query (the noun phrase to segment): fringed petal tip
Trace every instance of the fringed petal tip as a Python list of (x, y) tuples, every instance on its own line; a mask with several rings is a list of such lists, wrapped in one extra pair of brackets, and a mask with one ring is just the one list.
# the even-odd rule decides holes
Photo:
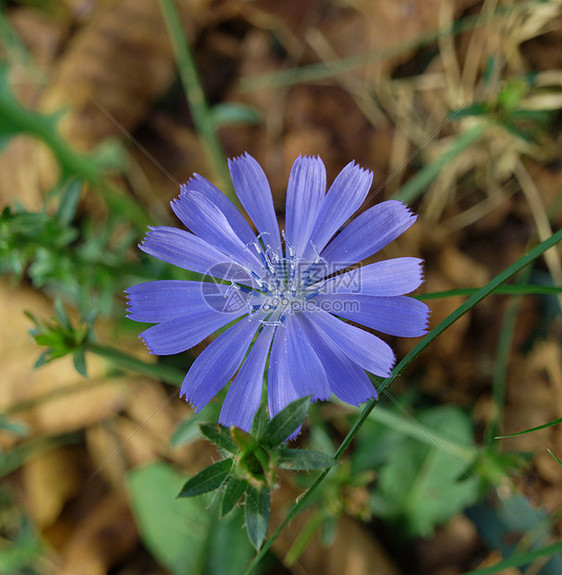
[(248, 152), (244, 152), (240, 154), (227, 159), (227, 164), (229, 168), (229, 169), (237, 162), (241, 160), (249, 159), (253, 159), (253, 158)]
[(300, 425), (291, 435), (287, 437), (286, 441), (293, 441), (301, 434), (302, 430), (302, 425)]
[(179, 397), (184, 400), (193, 411), (195, 413), (199, 412), (200, 410), (204, 408), (206, 404), (201, 405), (197, 405), (192, 398), (188, 396), (187, 390), (183, 389), (180, 389)]
[(367, 168), (362, 166), (357, 162), (354, 159), (351, 163), (350, 161), (351, 166), (355, 169), (359, 169), (360, 174), (364, 177), (371, 178), (371, 180), (374, 176), (374, 172), (371, 170)]
[(367, 395), (366, 395), (361, 398), (354, 401), (351, 401), (348, 399), (343, 402), (357, 407), (361, 405), (374, 399), (377, 400), (380, 398), (376, 389), (373, 384), (372, 391)]
[(425, 335), (429, 332), (430, 328), (430, 324), (431, 310), (427, 307), (427, 312), (424, 326), (423, 326), (421, 335)]
[(140, 334), (138, 337), (143, 343), (147, 349), (149, 353), (154, 354), (154, 353), (143, 334)]

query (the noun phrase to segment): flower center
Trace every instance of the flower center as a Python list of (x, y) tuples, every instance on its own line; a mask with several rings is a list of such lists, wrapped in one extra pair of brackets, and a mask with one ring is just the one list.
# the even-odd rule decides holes
[(308, 301), (320, 292), (322, 284), (321, 280), (325, 277), (326, 264), (318, 254), (313, 262), (303, 260), (296, 256), (294, 249), (285, 242), (285, 253), (280, 254), (268, 245), (265, 249), (258, 247), (258, 253), (264, 265), (264, 274), (256, 280), (262, 290), (252, 292), (249, 302), (251, 311), (261, 310), (269, 314), (267, 318), (263, 323), (270, 325), (282, 325), (286, 314), (306, 310)]

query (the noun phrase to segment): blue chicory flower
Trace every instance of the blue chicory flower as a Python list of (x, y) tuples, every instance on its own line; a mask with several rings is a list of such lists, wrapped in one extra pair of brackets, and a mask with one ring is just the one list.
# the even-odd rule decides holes
[(257, 235), (244, 217), (220, 190), (198, 174), (181, 187), (181, 195), (170, 204), (175, 214), (190, 231), (164, 226), (150, 228), (140, 248), (145, 253), (184, 269), (205, 275), (202, 281), (152, 281), (128, 288), (130, 319), (155, 324), (140, 335), (150, 352), (159, 355), (175, 354), (190, 349), (221, 328), (231, 324), (194, 361), (181, 385), (181, 394), (199, 411), (233, 378), (221, 410), (219, 423), (249, 431), (261, 400), (264, 374), (268, 364), (267, 389), (268, 410), (271, 418), (295, 399), (310, 395), (313, 400), (328, 400), (332, 393), (346, 404), (358, 405), (378, 395), (365, 371), (384, 377), (389, 375), (396, 359), (389, 345), (373, 334), (353, 325), (360, 324), (376, 331), (395, 336), (414, 337), (425, 334), (429, 310), (424, 303), (406, 296), (423, 282), (421, 259), (402, 257), (356, 267), (406, 231), (417, 219), (401, 201), (384, 201), (364, 211), (339, 231), (365, 200), (372, 182), (372, 173), (351, 162), (340, 173), (326, 193), (326, 171), (319, 157), (300, 157), (295, 161), (288, 181), (284, 233), (280, 234), (269, 184), (261, 166), (247, 153), (228, 162), (236, 195), (257, 229)]

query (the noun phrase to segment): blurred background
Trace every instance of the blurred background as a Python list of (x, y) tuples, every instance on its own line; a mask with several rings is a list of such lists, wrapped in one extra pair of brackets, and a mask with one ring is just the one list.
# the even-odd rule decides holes
[[(261, 0), (97, 0), (23, 1), (1, 2), (0, 25), (0, 382), (0, 573), (85, 575), (240, 574), (253, 554), (239, 510), (219, 522), (212, 498), (174, 499), (186, 478), (217, 459), (217, 451), (200, 437), (195, 421), (216, 421), (220, 401), (204, 409), (196, 420), (171, 383), (202, 347), (179, 356), (154, 359), (136, 337), (142, 326), (127, 320), (123, 288), (145, 280), (183, 276), (135, 249), (148, 225), (176, 225), (168, 203), (194, 171), (230, 193), (225, 159), (247, 151), (260, 162), (268, 176), (281, 223), (288, 173), (298, 154), (319, 154), (326, 164), (329, 182), (352, 159), (376, 174), (366, 207), (389, 197), (404, 200), (420, 215), (417, 224), (385, 250), (384, 257), (423, 256), (426, 280), (420, 295), (432, 309), (432, 328), (455, 310), (473, 292), (561, 227), (562, 2), (558, 0)], [(558, 245), (516, 276), (504, 292), (489, 296), (442, 335), (414, 363), (373, 412), (340, 465), (329, 476), (311, 506), (285, 529), (255, 573), (361, 575), (455, 575), (491, 566), (510, 556), (538, 552), (522, 564), (481, 573), (554, 575), (562, 572), (561, 556), (540, 552), (560, 539), (562, 499), (562, 427), (556, 425), (511, 439), (493, 439), (556, 420), (562, 413), (561, 253)], [(360, 411), (333, 403), (316, 404), (296, 445), (333, 453)], [(277, 525), (314, 475), (282, 474), (272, 497), (272, 526)], [(387, 338), (402, 358), (417, 342)], [(421, 430), (427, 428), (445, 449), (441, 451)]]

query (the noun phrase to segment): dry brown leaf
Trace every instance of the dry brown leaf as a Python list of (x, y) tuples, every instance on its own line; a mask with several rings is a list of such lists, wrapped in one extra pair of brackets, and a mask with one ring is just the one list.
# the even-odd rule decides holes
[[(84, 149), (89, 149), (103, 139), (120, 134), (120, 126), (130, 131), (146, 114), (151, 105), (166, 91), (175, 75), (175, 64), (173, 52), (159, 3), (124, 0), (112, 3), (109, 8), (81, 29), (72, 40), (59, 64), (53, 83), (42, 97), (42, 108), (47, 111), (53, 111), (64, 107), (70, 110), (61, 123), (61, 131), (73, 144)], [(209, 0), (188, 0), (177, 4), (185, 17), (186, 32), (189, 38), (193, 38), (196, 22)]]
[(179, 389), (165, 391), (162, 387), (156, 385), (151, 381), (137, 379), (133, 385), (134, 400), (130, 402), (127, 408), (127, 413), (134, 423), (152, 435), (156, 441), (166, 444), (171, 436), (177, 424), (176, 415), (170, 404), (179, 394)]
[(415, 549), (416, 565), (422, 573), (444, 573), (443, 569), (450, 569), (452, 573), (461, 573), (450, 566), (461, 563), (469, 559), (479, 550), (480, 542), (475, 526), (465, 515), (460, 515), (453, 518), (446, 524), (438, 528), (433, 538), (429, 540), (424, 539), (417, 542)]
[(130, 466), (135, 467), (143, 466), (158, 460), (165, 458), (169, 448), (167, 442), (163, 442), (153, 435), (149, 429), (144, 425), (125, 418), (119, 418), (116, 422), (116, 430), (119, 443), (119, 449), (123, 451)]
[[(23, 135), (17, 135), (10, 140), (7, 146), (0, 155), (0, 206), (3, 207), (16, 201), (24, 206), (29, 211), (40, 211), (43, 205), (43, 198), (45, 193), (54, 187), (59, 178), (59, 169), (55, 159), (45, 145), (30, 137)], [(36, 169), (39, 164), (44, 167), (40, 170)]]
[(138, 536), (134, 519), (129, 509), (128, 502), (124, 496), (112, 494), (106, 497), (84, 520), (79, 523), (63, 552), (64, 559), (59, 571), (59, 575), (106, 575), (110, 568), (132, 552), (137, 544)]
[(447, 279), (458, 286), (469, 287), (480, 287), (485, 285), (489, 280), (489, 272), (484, 266), (469, 256), (459, 250), (453, 244), (445, 244), (439, 256), (439, 263), (440, 269)]
[(85, 431), (85, 439), (88, 452), (92, 465), (94, 475), (102, 477), (115, 491), (120, 492), (125, 490), (125, 478), (129, 468), (127, 459), (121, 447), (122, 443), (116, 432), (113, 420), (108, 422), (88, 427)]
[[(56, 15), (32, 8), (19, 6), (12, 9), (8, 12), (8, 20), (28, 50), (33, 60), (44, 70), (49, 70), (58, 55), (64, 42), (67, 38), (73, 23), (72, 12), (66, 9), (60, 10)], [(37, 69), (32, 68), (25, 71), (40, 80)], [(59, 6), (63, 6), (66, 2), (58, 2)]]
[(25, 490), (25, 499), (26, 505), (37, 526), (41, 529), (50, 525), (56, 520), (66, 502), (81, 489), (82, 485), (80, 471), (78, 467), (77, 449), (73, 447), (61, 447), (39, 454), (27, 461), (23, 468), (23, 478)]
[[(502, 434), (510, 434), (541, 425), (560, 417), (560, 407), (562, 401), (561, 353), (558, 340), (555, 339), (539, 343), (527, 356), (515, 356), (509, 370)], [(562, 430), (560, 425), (534, 432), (502, 440), (502, 449), (536, 453), (535, 466), (540, 478), (553, 485), (562, 486), (562, 474), (560, 467), (545, 449), (549, 448), (559, 456), (562, 451)]]

